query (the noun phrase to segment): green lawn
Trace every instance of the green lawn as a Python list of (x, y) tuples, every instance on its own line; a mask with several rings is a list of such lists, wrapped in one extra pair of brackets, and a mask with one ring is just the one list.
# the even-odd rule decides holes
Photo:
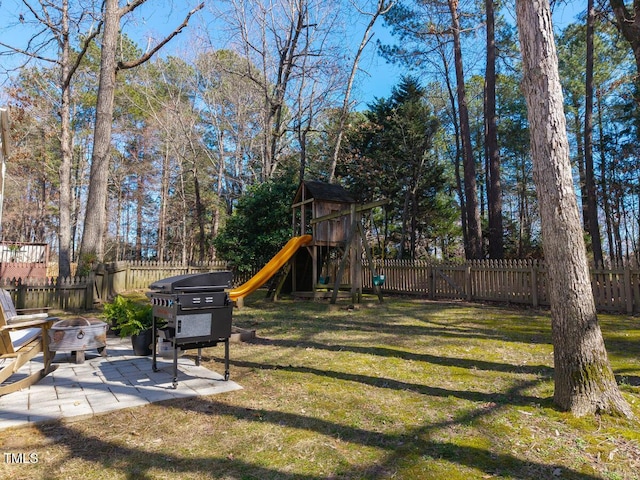
[[(136, 409), (123, 410), (73, 423), (60, 423), (0, 432), (0, 441), (5, 451), (35, 451), (40, 455), (37, 465), (0, 465), (0, 478), (95, 479), (349, 479), (473, 479), (496, 478), (523, 479), (640, 479), (640, 423), (605, 416), (576, 419), (553, 408), (552, 352), (549, 313), (496, 306), (429, 302), (417, 299), (387, 298), (383, 305), (371, 299), (351, 310), (344, 305), (286, 300), (269, 304), (259, 292), (245, 301), (245, 308), (234, 311), (234, 324), (256, 330), (257, 338), (253, 343), (231, 344), (231, 378), (245, 389), (215, 396), (167, 402)], [(640, 318), (602, 314), (600, 320), (613, 367), (623, 393), (640, 419)], [(222, 373), (223, 349), (218, 347), (205, 350), (204, 365)]]

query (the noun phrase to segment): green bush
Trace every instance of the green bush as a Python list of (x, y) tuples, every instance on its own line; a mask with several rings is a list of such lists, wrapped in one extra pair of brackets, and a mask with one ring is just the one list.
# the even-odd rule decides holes
[(271, 179), (266, 182), (252, 186), (238, 201), (233, 214), (227, 219), (226, 224), (214, 240), (214, 244), (219, 257), (231, 262), (238, 271), (250, 271), (255, 268), (260, 268), (272, 258), (292, 236), (291, 216), (291, 204), (298, 185), (290, 177)]
[(109, 321), (113, 329), (122, 337), (137, 335), (146, 330), (152, 328), (153, 319), (152, 314), (152, 308), (150, 304), (142, 304), (126, 298), (122, 296), (116, 296), (113, 302), (104, 304), (103, 317)]

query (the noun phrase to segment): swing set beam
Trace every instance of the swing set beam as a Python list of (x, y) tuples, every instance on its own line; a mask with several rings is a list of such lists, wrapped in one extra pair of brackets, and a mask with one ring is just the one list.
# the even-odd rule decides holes
[[(310, 220), (309, 224), (311, 225), (322, 222), (348, 215), (354, 212), (352, 209), (345, 209), (340, 211), (336, 212), (312, 219)], [(388, 204), (390, 201), (386, 199), (384, 200), (380, 200), (363, 205), (359, 205), (355, 207), (355, 213), (360, 213), (364, 211), (370, 210), (374, 208)]]

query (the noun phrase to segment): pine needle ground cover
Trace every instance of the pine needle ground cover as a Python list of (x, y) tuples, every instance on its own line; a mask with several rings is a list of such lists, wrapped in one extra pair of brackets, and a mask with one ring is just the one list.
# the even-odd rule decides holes
[[(15, 465), (3, 461), (0, 465), (0, 478), (93, 479), (422, 479), (640, 479), (640, 423), (606, 416), (577, 419), (553, 407), (553, 362), (549, 313), (491, 305), (429, 302), (421, 299), (387, 298), (383, 305), (372, 300), (355, 307), (288, 300), (270, 303), (259, 294), (248, 299), (244, 308), (234, 310), (234, 324), (257, 331), (256, 341), (231, 345), (231, 378), (245, 389), (220, 395), (153, 404), (147, 407), (122, 410), (72, 423), (66, 422), (0, 431), (0, 443), (4, 452), (37, 452), (38, 463)], [(601, 314), (600, 320), (610, 359), (625, 398), (640, 419), (640, 318)], [(204, 366), (223, 372), (223, 349), (217, 347), (204, 350)]]

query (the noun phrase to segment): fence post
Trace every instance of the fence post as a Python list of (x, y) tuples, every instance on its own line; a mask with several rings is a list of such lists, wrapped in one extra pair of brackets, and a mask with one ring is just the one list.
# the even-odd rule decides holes
[(533, 308), (538, 308), (539, 304), (538, 295), (538, 274), (537, 263), (534, 259), (531, 266), (531, 299)]
[(631, 281), (631, 275), (630, 266), (628, 263), (624, 267), (624, 276), (623, 274), (624, 282), (624, 289), (626, 308), (626, 313), (629, 315), (633, 314), (633, 301)]
[(465, 285), (466, 295), (467, 301), (472, 301), (473, 297), (472, 287), (471, 276), (471, 265), (467, 262), (465, 266)]
[(129, 291), (131, 282), (131, 272), (130, 263), (128, 262), (124, 265), (126, 265), (124, 275), (124, 279), (125, 291)]
[(95, 276), (93, 272), (90, 272), (85, 278), (86, 283), (85, 290), (85, 310), (92, 310), (94, 302), (94, 295), (93, 297), (94, 292)]
[(432, 264), (427, 265), (427, 274), (429, 282), (429, 287), (428, 298), (432, 300), (436, 299), (435, 298), (436, 288), (436, 281), (434, 269)]
[(16, 283), (17, 291), (17, 301), (15, 305), (16, 309), (22, 309), (26, 308), (25, 301), (25, 295), (26, 287), (23, 283), (22, 278), (19, 278)]

